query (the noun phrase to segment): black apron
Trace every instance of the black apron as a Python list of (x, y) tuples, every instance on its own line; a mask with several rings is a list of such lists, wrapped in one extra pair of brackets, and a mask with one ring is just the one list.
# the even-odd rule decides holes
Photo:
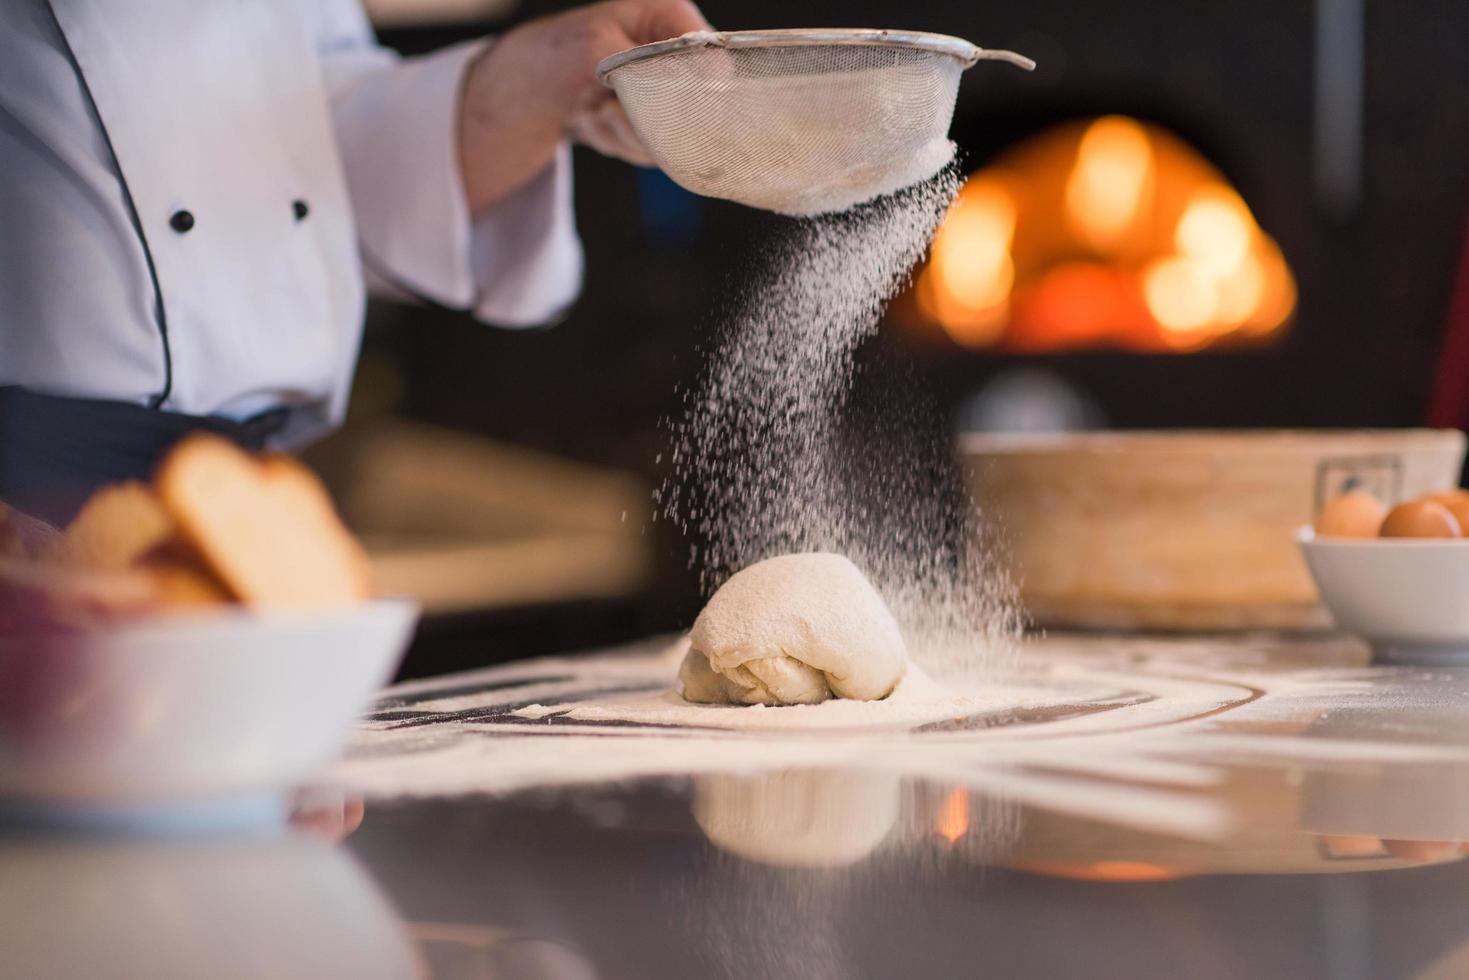
[(270, 436), (282, 430), (289, 416), (289, 409), (275, 409), (240, 423), (217, 416), (193, 416), (127, 403), (43, 395), (16, 387), (0, 387), (0, 501), (25, 513), (64, 527), (94, 490), (107, 483), (131, 479), (149, 480), (167, 450), (191, 432), (206, 431), (225, 436), (248, 450), (260, 451)]

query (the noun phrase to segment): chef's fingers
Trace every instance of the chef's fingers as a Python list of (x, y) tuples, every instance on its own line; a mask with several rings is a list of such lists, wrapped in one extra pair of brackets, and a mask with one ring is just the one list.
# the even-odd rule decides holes
[(598, 109), (599, 117), (616, 139), (622, 150), (621, 155), (623, 159), (640, 166), (654, 166), (657, 162), (638, 135), (621, 103), (613, 98)]
[[(695, 32), (709, 32), (714, 30), (697, 6), (689, 0), (613, 0), (597, 8), (608, 11), (610, 16), (601, 23), (596, 42), (597, 60), (626, 49)], [(701, 62), (701, 71), (712, 77), (723, 77), (728, 55), (721, 49), (709, 49), (705, 55), (717, 52), (724, 58), (705, 57)]]
[(616, 156), (616, 149), (613, 136), (596, 109), (587, 109), (578, 113), (572, 120), (569, 132), (575, 141), (592, 148), (605, 155)]
[(573, 138), (605, 155), (621, 159), (638, 166), (653, 166), (656, 162), (636, 135), (620, 104), (614, 100), (608, 100), (596, 107), (583, 111), (573, 120), (571, 130)]
[(710, 31), (712, 27), (695, 4), (689, 0), (619, 0), (610, 6), (613, 16), (634, 45), (663, 40), (694, 31)]

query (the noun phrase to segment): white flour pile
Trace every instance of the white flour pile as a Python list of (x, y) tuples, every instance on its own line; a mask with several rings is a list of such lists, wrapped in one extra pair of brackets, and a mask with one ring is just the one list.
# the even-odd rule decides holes
[[(997, 682), (978, 690), (956, 690), (932, 680), (919, 668), (910, 668), (890, 696), (880, 702), (838, 698), (815, 704), (799, 704), (778, 707), (691, 703), (676, 691), (668, 689), (600, 697), (594, 700), (567, 703), (551, 698), (508, 712), (514, 718), (536, 721), (553, 714), (571, 722), (647, 725), (670, 731), (709, 732), (787, 736), (826, 735), (884, 737), (909, 732), (913, 727), (988, 713), (996, 714), (1045, 705), (1055, 692), (1036, 685)], [(765, 758), (784, 758), (772, 746), (768, 744), (761, 750)]]
[[(939, 677), (969, 679), (989, 673), (1010, 649), (1019, 624), (1012, 587), (997, 565), (954, 460), (948, 427), (911, 399), (863, 413), (854, 410), (851, 396), (859, 346), (873, 336), (887, 302), (924, 254), (961, 181), (952, 164), (927, 182), (845, 212), (797, 221), (773, 248), (743, 305), (736, 309), (696, 391), (685, 392), (686, 415), (672, 426), (671, 473), (658, 493), (659, 511), (695, 540), (690, 556), (707, 596), (734, 572), (779, 553), (826, 551), (849, 556), (881, 593), (899, 621), (914, 660)], [(859, 383), (893, 385), (892, 379), (864, 376)]]

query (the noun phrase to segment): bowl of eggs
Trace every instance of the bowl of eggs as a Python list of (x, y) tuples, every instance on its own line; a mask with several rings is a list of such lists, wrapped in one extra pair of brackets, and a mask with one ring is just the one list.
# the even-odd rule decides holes
[(1362, 489), (1349, 489), (1326, 503), (1312, 526), (1303, 527), (1296, 533), (1300, 549), (1323, 599), (1339, 626), (1369, 641), (1377, 660), (1421, 664), (1469, 664), (1469, 521), (1469, 491), (1457, 489), (1432, 492), (1390, 507)]

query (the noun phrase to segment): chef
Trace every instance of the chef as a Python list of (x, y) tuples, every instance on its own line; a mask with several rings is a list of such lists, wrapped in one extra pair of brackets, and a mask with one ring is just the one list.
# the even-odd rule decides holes
[(432, 300), (506, 327), (554, 320), (579, 292), (582, 255), (572, 216), (569, 141), (638, 163), (649, 162), (619, 105), (594, 77), (599, 59), (620, 49), (709, 26), (688, 0), (612, 0), (526, 23), (501, 36), (403, 60), (377, 44), (357, 0), (259, 0), (225, 3), (176, 0), (7, 0), (0, 4), (0, 501), (60, 524), (102, 482), (147, 476), (167, 447), (194, 429), (219, 431), (251, 449), (297, 447), (334, 427), (343, 417), (369, 290)]

